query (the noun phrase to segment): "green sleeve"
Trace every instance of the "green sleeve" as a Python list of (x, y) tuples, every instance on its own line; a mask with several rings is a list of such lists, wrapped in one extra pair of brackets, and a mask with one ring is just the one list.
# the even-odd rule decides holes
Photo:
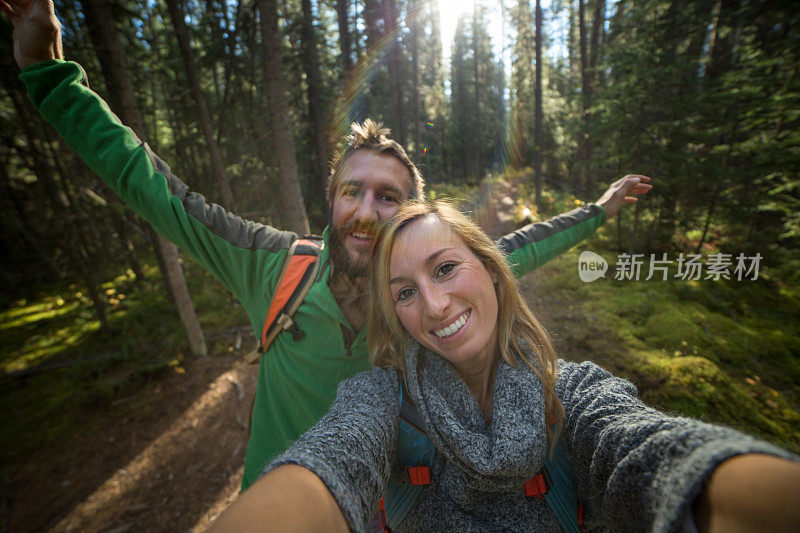
[(267, 278), (281, 265), (287, 246), (297, 237), (295, 233), (279, 231), (271, 227), (243, 220), (218, 205), (206, 203), (202, 196), (189, 190), (188, 186), (173, 175), (168, 165), (161, 160), (128, 128), (111, 112), (106, 103), (87, 86), (84, 71), (77, 63), (53, 60), (26, 67), (22, 72), (21, 77), (34, 104), (47, 121), (53, 125), (73, 150), (118, 194), (121, 199), (165, 237), (173, 242), (208, 270), (248, 307), (253, 322), (258, 322), (248, 304), (256, 299), (264, 299), (264, 287), (269, 285)]
[(597, 204), (589, 204), (543, 222), (530, 224), (497, 240), (499, 247), (508, 254), (508, 260), (516, 277), (520, 277), (537, 268), (591, 236), (606, 220), (605, 210)]

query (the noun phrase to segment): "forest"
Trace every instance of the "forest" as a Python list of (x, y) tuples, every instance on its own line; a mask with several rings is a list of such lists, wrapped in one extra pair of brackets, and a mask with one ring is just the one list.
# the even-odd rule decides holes
[[(613, 219), (591, 239), (524, 279), (521, 287), (565, 358), (594, 360), (635, 381), (646, 401), (668, 410), (734, 426), (800, 453), (800, 76), (800, 12), (793, 1), (723, 0), (282, 0), (56, 0), (66, 58), (83, 66), (91, 89), (196, 192), (244, 218), (302, 234), (320, 234), (331, 219), (325, 193), (330, 163), (352, 123), (370, 117), (388, 126), (422, 172), (429, 197), (453, 196), (479, 217), (494, 194), (510, 195), (513, 224), (548, 218), (598, 198), (610, 183), (629, 172), (653, 177), (653, 191)], [(239, 362), (253, 344), (253, 331), (242, 308), (223, 286), (135, 215), (66, 145), (34, 108), (14, 63), (11, 20), (0, 16), (0, 225), (0, 365), (0, 530), (202, 529), (235, 496), (241, 469), (254, 371)], [(173, 484), (168, 459), (147, 458), (163, 468), (130, 473), (163, 435), (173, 435), (171, 458), (204, 439), (220, 439), (213, 426), (229, 424), (220, 458), (206, 459), (196, 449)], [(614, 267), (601, 280), (585, 284), (577, 274), (578, 254), (593, 250)], [(192, 411), (209, 391), (226, 389), (238, 401), (226, 414)], [(689, 254), (699, 258), (706, 270), (693, 279), (680, 270)], [(624, 258), (641, 258), (641, 279), (626, 274)], [(63, 500), (42, 512), (41, 501), (57, 491)], [(740, 258), (760, 259), (744, 273)], [(175, 424), (198, 435), (183, 440)], [(654, 277), (658, 259), (670, 264)]]

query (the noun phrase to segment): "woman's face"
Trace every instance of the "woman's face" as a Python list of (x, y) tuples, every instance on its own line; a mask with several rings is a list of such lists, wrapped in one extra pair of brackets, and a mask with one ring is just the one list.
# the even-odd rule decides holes
[(461, 372), (474, 373), (490, 368), (496, 357), (497, 319), (498, 307), (494, 284), (496, 277), (449, 227), (434, 216), (428, 216), (411, 223), (398, 234), (392, 253), (389, 271), (390, 291), (398, 318), (406, 329), (419, 343), (446, 358)]

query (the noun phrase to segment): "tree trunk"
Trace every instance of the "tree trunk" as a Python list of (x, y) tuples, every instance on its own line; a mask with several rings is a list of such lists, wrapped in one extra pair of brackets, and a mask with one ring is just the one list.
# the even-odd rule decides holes
[(112, 207), (112, 218), (115, 230), (128, 256), (128, 260), (131, 270), (134, 274), (137, 284), (142, 282), (144, 277), (135, 244), (129, 235), (128, 230), (125, 226), (125, 223), (121, 214), (117, 212)]
[(568, 86), (571, 93), (574, 89), (574, 85), (573, 82), (575, 73), (578, 68), (576, 58), (577, 57), (575, 39), (575, 16), (574, 3), (570, 1), (568, 5), (569, 27), (568, 31), (567, 48), (569, 67)]
[(588, 106), (587, 92), (590, 92), (589, 83), (589, 69), (587, 51), (585, 13), (585, 0), (578, 0), (578, 22), (579, 44), (579, 57), (581, 81), (582, 99), (582, 108), (585, 110)]
[(91, 40), (99, 61), (107, 89), (107, 94), (112, 110), (120, 116), (126, 125), (143, 138), (147, 138), (147, 131), (136, 101), (127, 61), (114, 18), (111, 3), (98, 0), (81, 0)]
[(342, 62), (343, 74), (343, 78), (346, 78), (353, 66), (352, 59), (352, 46), (348, 11), (350, 0), (336, 0), (336, 5), (339, 33), (339, 39)]
[(98, 286), (91, 271), (84, 262), (77, 251), (75, 246), (70, 243), (64, 243), (55, 237), (56, 246), (60, 249), (73, 265), (76, 270), (83, 279), (99, 321), (101, 330), (108, 334), (110, 330), (105, 312), (105, 299), (97, 289)]
[[(585, 162), (590, 158), (589, 135), (589, 109), (591, 104), (592, 94), (590, 66), (587, 49), (587, 34), (585, 16), (585, 0), (578, 0), (579, 59), (580, 63), (581, 85), (581, 119), (582, 127), (581, 136), (579, 144), (579, 160)], [(592, 179), (590, 177), (590, 173), (585, 167), (580, 171), (583, 176), (582, 184), (586, 190), (586, 194), (589, 194), (593, 187)]]
[(590, 92), (594, 90), (595, 75), (600, 56), (600, 48), (602, 45), (605, 23), (605, 0), (596, 0), (594, 16), (592, 23), (592, 31), (590, 39), (589, 62), (589, 80)]
[(720, 28), (724, 23), (724, 17), (731, 13), (735, 13), (739, 7), (739, 2), (736, 0), (718, 0), (714, 7), (714, 11), (711, 34), (709, 41), (707, 67), (705, 73), (706, 80), (715, 80), (730, 69), (733, 62), (733, 53), (735, 33), (733, 30), (726, 33), (720, 32)]
[[(206, 4), (209, 12), (216, 16), (218, 12), (224, 24), (225, 32), (221, 32), (215, 25), (214, 31), (215, 39), (223, 40), (225, 44), (224, 51), (221, 63), (224, 69), (223, 78), (224, 78), (222, 96), (219, 104), (219, 108), (225, 110), (229, 109), (229, 101), (232, 91), (232, 77), (235, 70), (236, 52), (236, 45), (238, 38), (241, 8), (242, 2), (236, 2), (233, 27), (229, 14), (227, 5), (221, 5), (221, 10), (217, 11), (217, 3), (212, 0), (206, 0)], [(215, 135), (217, 139), (222, 139), (224, 134), (225, 120), (218, 120)]]
[(534, 125), (534, 140), (536, 147), (534, 158), (535, 186), (535, 200), (537, 208), (541, 208), (542, 170), (542, 124), (543, 120), (542, 101), (542, 70), (543, 66), (542, 57), (542, 38), (543, 24), (540, 0), (536, 0), (535, 7), (535, 60), (536, 64), (535, 69), (535, 87), (534, 92), (535, 96)]
[(699, 254), (707, 238), (710, 222), (712, 218), (721, 187), (716, 184), (708, 205), (705, 219), (704, 228), (701, 237), (695, 249), (694, 253)]
[(302, 24), (303, 46), (303, 63), (305, 72), (310, 124), (314, 146), (312, 157), (312, 181), (314, 185), (311, 189), (315, 197), (315, 203), (321, 206), (323, 212), (327, 215), (328, 205), (326, 198), (326, 191), (328, 174), (327, 167), (327, 145), (324, 102), (322, 95), (322, 87), (317, 46), (317, 40), (310, 0), (300, 0), (303, 14)]
[(414, 143), (414, 158), (418, 163), (422, 154), (421, 139), (421, 125), (422, 121), (419, 96), (419, 17), (421, 13), (421, 9), (416, 0), (409, 3), (408, 9), (409, 11), (407, 22), (410, 28), (410, 49), (412, 57), (412, 95)]
[(277, 9), (275, 0), (258, 0), (257, 6), (261, 16), (260, 18), (266, 91), (267, 95), (269, 116), (272, 128), (270, 137), (277, 163), (281, 192), (277, 195), (283, 217), (289, 229), (301, 235), (309, 233), (310, 229), (300, 187), (292, 129), (284, 126), (290, 116), (286, 113), (289, 107), (286, 97), (286, 82), (284, 76), (281, 55), (281, 40), (278, 27)]
[(403, 75), (400, 54), (399, 38), (400, 34), (395, 0), (383, 0), (384, 4), (383, 8), (384, 32), (389, 41), (388, 60), (389, 81), (392, 107), (393, 129), (394, 137), (401, 145), (406, 146), (406, 133), (405, 111), (403, 103)]
[(212, 174), (220, 189), (222, 196), (222, 201), (227, 209), (235, 210), (234, 198), (225, 172), (221, 154), (214, 132), (208, 107), (200, 86), (199, 75), (193, 58), (187, 29), (182, 8), (178, 0), (166, 0), (168, 11), (174, 27), (191, 92), (196, 105), (200, 123), (209, 153)]
[[(119, 34), (113, 16), (110, 4), (101, 0), (82, 0), (92, 42), (97, 53), (108, 89), (112, 107), (118, 106), (117, 111), (125, 124), (132, 128), (137, 135), (146, 137), (145, 125), (135, 99), (133, 85)], [(182, 270), (166, 262), (162, 267), (162, 275), (174, 301), (192, 305)], [(205, 346), (202, 331), (196, 319), (190, 320), (194, 313), (186, 313), (179, 308), (178, 310), (189, 339), (190, 346), (194, 355), (206, 356), (206, 350), (194, 350), (198, 347)], [(152, 241), (157, 253), (172, 258), (176, 264), (179, 259), (177, 247), (165, 239), (159, 237)]]
[[(185, 327), (188, 335), (191, 352), (196, 355), (206, 356), (208, 352), (206, 342), (187, 289), (173, 292), (181, 320)], [(182, 262), (178, 254), (178, 248), (162, 237), (158, 236), (164, 256), (165, 263), (168, 271), (170, 280), (184, 280), (184, 274), (182, 268)]]
[(0, 189), (5, 199), (9, 201), (14, 209), (14, 214), (4, 212), (8, 217), (6, 223), (16, 226), (10, 233), (21, 235), (22, 239), (26, 241), (28, 246), (50, 270), (58, 280), (62, 278), (64, 274), (56, 263), (54, 256), (43, 242), (44, 240), (36, 229), (26, 211), (14, 192), (5, 162), (4, 160), (0, 165)]
[(482, 127), (481, 104), (480, 89), (479, 66), (479, 44), (477, 38), (477, 32), (479, 8), (479, 1), (475, 0), (474, 5), (472, 28), (473, 63), (475, 109), (476, 130), (473, 135), (475, 141), (474, 148), (475, 166), (474, 173), (480, 182), (483, 177), (482, 173), (483, 169), (481, 138), (483, 131)]

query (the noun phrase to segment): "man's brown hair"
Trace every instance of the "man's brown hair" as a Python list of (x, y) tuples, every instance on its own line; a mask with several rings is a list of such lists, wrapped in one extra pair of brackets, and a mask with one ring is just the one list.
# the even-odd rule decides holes
[(328, 199), (332, 200), (341, 180), (339, 171), (347, 160), (358, 150), (362, 149), (371, 150), (380, 154), (388, 154), (395, 157), (409, 169), (410, 179), (409, 198), (420, 200), (424, 197), (424, 182), (418, 170), (407, 154), (403, 147), (397, 142), (389, 138), (390, 132), (389, 128), (384, 127), (382, 123), (377, 123), (368, 117), (362, 123), (352, 122), (351, 127), (351, 134), (345, 138), (345, 144), (336, 154), (331, 163), (330, 176), (328, 184)]

